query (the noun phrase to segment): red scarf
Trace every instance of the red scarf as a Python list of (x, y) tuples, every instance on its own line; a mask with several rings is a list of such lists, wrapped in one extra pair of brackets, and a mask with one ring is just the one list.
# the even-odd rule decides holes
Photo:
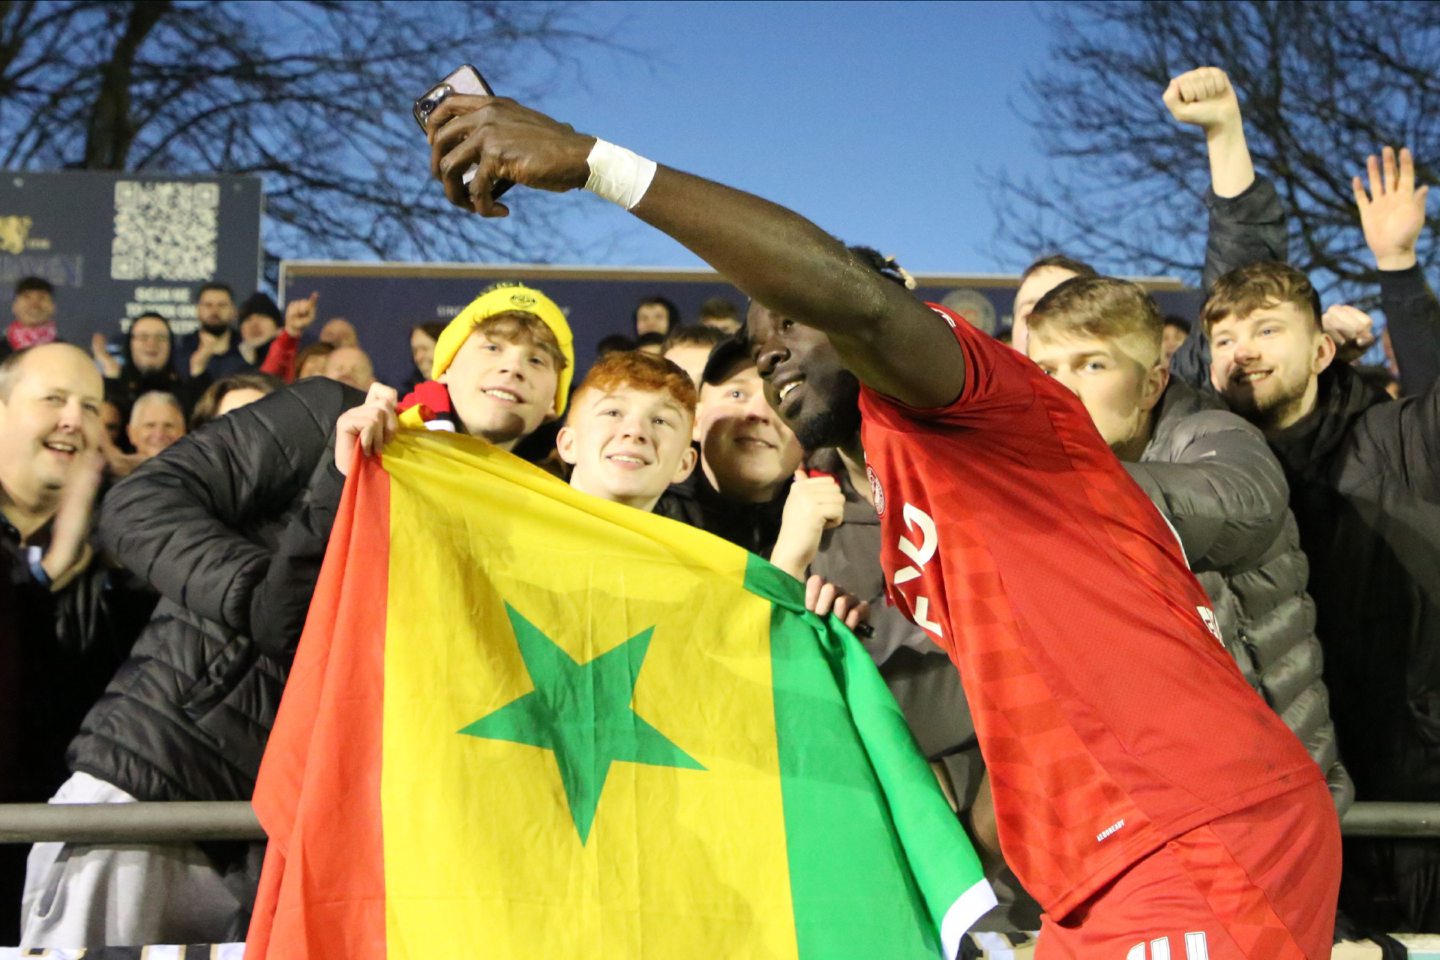
[(56, 326), (53, 319), (39, 326), (25, 326), (17, 320), (11, 323), (6, 331), (6, 336), (10, 346), (17, 351), (36, 345), (56, 342), (58, 335)]
[(402, 418), (402, 422), (412, 426), (424, 425), (429, 429), (443, 429), (456, 430), (456, 419), (446, 385), (433, 380), (423, 382), (397, 404), (397, 412), (402, 413), (414, 409), (409, 417)]

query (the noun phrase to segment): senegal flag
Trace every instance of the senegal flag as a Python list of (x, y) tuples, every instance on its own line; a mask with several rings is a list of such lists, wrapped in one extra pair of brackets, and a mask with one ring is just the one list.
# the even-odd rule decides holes
[(971, 848), (865, 650), (839, 623), (804, 611), (801, 584), (740, 548), (681, 524), (590, 497), (482, 441), (440, 433), (402, 433), (379, 460), (364, 461), (348, 484), (253, 802), (271, 840), (247, 951), (248, 960), (454, 957), (499, 958), (953, 958), (964, 930), (995, 902)]

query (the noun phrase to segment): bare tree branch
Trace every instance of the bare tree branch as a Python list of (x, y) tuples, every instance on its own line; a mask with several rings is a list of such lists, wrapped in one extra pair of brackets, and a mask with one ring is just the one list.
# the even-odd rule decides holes
[(579, 254), (558, 226), (561, 207), (538, 195), (517, 206), (513, 222), (500, 226), (456, 216), (429, 180), (426, 144), (410, 116), (411, 100), (467, 57), (460, 50), (484, 51), (483, 71), (498, 90), (532, 98), (564, 77), (574, 83), (578, 52), (589, 49), (625, 50), (588, 26), (585, 6), (559, 0), (482, 0), (470, 3), (312, 0), (260, 5), (173, 0), (114, 2), (4, 0), (0, 5), (0, 158), (6, 168), (156, 170), (177, 173), (243, 173), (261, 176), (266, 186), (266, 243), (271, 275), (280, 256), (540, 261)]
[[(1172, 123), (1160, 100), (1170, 77), (1197, 66), (1216, 65), (1228, 71), (1241, 97), (1250, 147), (1258, 170), (1273, 179), (1292, 216), (1291, 260), (1341, 296), (1370, 295), (1374, 268), (1365, 249), (1351, 195), (1350, 178), (1385, 144), (1410, 146), (1417, 159), (1417, 177), (1434, 183), (1440, 158), (1440, 5), (1383, 0), (1361, 4), (1342, 0), (1295, 3), (1272, 0), (1145, 0), (1132, 4), (1083, 0), (1062, 5), (1052, 15), (1054, 66), (1029, 76), (1022, 110), (1058, 173), (1041, 185), (991, 173), (989, 180), (1002, 225), (996, 253), (1019, 266), (1043, 250), (1063, 249), (1116, 272), (1171, 272), (1197, 280), (1203, 260), (1208, 176), (1203, 138)], [(1437, 253), (1433, 229), (1422, 236), (1421, 261), (1433, 267)]]

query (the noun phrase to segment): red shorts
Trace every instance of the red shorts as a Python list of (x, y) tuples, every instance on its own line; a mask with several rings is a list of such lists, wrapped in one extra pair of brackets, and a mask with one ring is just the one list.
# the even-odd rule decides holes
[(1044, 916), (1036, 952), (1036, 960), (1243, 960), (1328, 960), (1331, 954), (1341, 861), (1339, 823), (1326, 785), (1318, 781), (1216, 820), (1177, 837), (1138, 862), (1058, 923)]

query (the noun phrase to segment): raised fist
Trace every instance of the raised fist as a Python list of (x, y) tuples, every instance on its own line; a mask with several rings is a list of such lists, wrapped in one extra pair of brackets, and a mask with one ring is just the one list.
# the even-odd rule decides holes
[(1373, 318), (1367, 313), (1347, 304), (1336, 304), (1329, 307), (1322, 316), (1322, 329), (1337, 344), (1337, 355), (1342, 362), (1351, 362), (1359, 357), (1375, 343)]
[(1173, 78), (1163, 95), (1163, 100), (1173, 117), (1179, 122), (1198, 126), (1207, 131), (1229, 124), (1238, 124), (1241, 119), (1239, 104), (1233, 87), (1224, 71), (1215, 67), (1200, 67)]
[(313, 323), (317, 315), (318, 292), (314, 292), (307, 298), (292, 301), (287, 304), (285, 312), (285, 330), (292, 337), (298, 339)]
[(824, 530), (837, 526), (842, 522), (845, 500), (843, 492), (836, 481), (829, 476), (807, 477), (802, 469), (796, 473), (783, 508), (781, 528), (771, 555), (771, 563), (799, 579), (803, 579), (805, 571), (817, 552)]

